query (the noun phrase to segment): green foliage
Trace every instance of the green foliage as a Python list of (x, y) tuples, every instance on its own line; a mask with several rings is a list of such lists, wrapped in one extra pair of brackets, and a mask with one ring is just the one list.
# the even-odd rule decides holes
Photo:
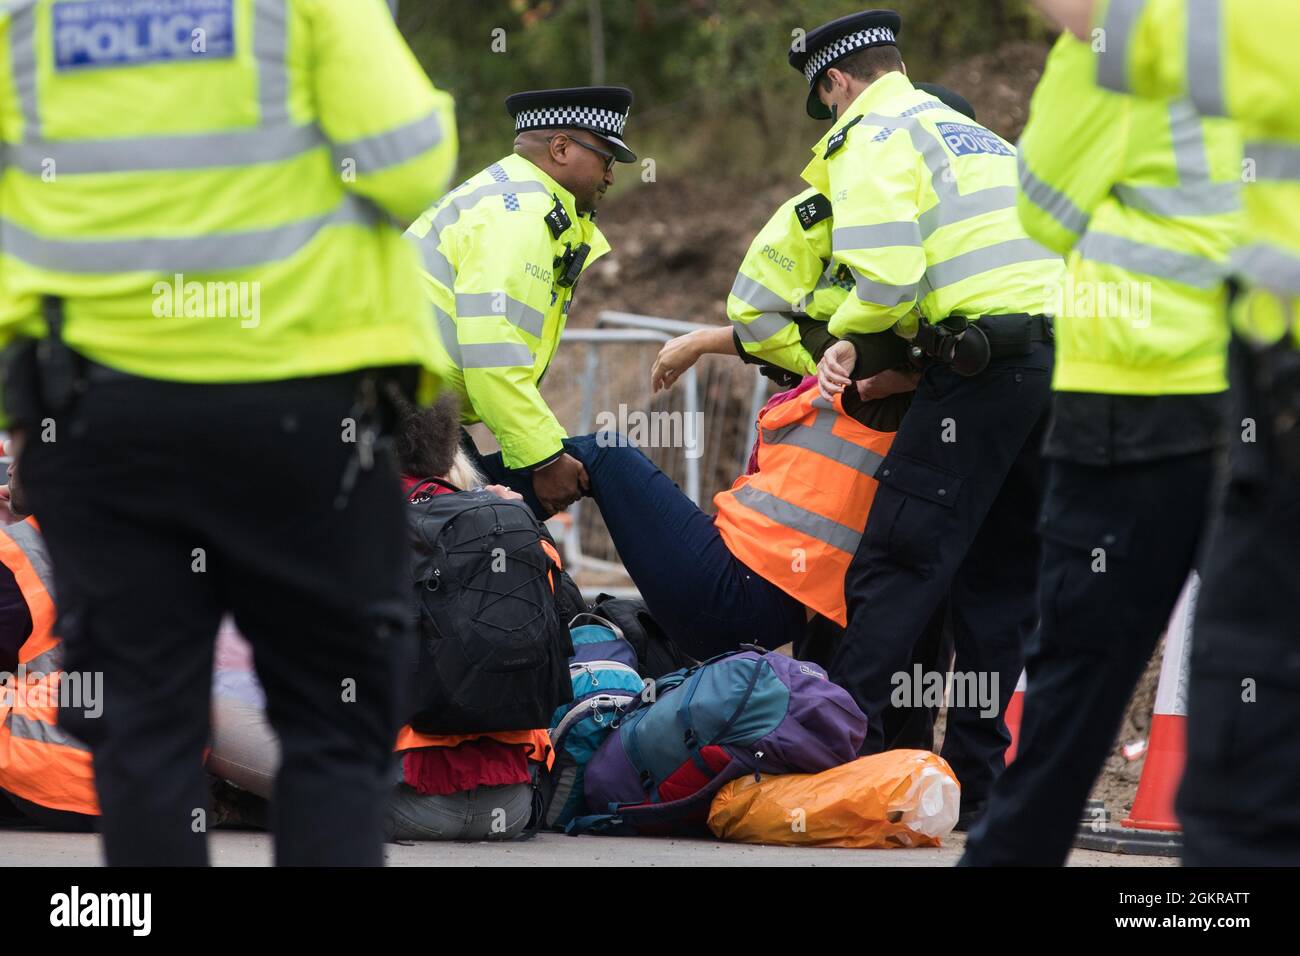
[[(593, 9), (603, 31), (604, 81), (632, 87), (636, 98), (628, 128), (629, 143), (641, 154), (655, 157), (660, 178), (724, 166), (729, 173), (754, 174), (770, 163), (787, 169), (824, 130), (804, 115), (805, 82), (785, 62), (795, 29), (806, 30), (860, 8), (839, 0), (574, 0), (403, 0), (399, 22), (414, 51), (437, 85), (455, 95), (462, 143), (461, 173), (468, 175), (508, 151), (513, 135), (502, 100), (514, 90), (593, 83)], [(955, 59), (995, 50), (1004, 41), (1045, 37), (1045, 27), (1021, 0), (893, 0), (905, 22), (900, 44), (913, 77), (933, 78)]]

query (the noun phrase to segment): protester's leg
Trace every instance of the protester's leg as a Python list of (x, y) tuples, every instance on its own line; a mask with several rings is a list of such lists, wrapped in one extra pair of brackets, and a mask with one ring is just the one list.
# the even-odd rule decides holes
[(1065, 861), (1088, 794), (1112, 746), (1129, 699), (1159, 639), (1192, 566), (1201, 535), (1213, 468), (1212, 455), (1205, 453), (1150, 463), (1103, 468), (1053, 462), (1043, 515), (1044, 551), (1040, 624), (1026, 649), (1027, 686), (1016, 759), (995, 782), (985, 816), (972, 828), (963, 862), (972, 865), (1060, 865)]
[(1038, 522), (1046, 473), (1040, 451), (1045, 417), (1022, 448), (954, 580), (951, 593), (954, 649), (954, 693), (949, 702), (942, 755), (955, 772), (962, 788), (963, 813), (975, 811), (985, 802), (995, 779), (1005, 765), (1005, 751), (1011, 740), (1004, 715), (1023, 667), (1023, 649), (1038, 619), (1038, 578), (1041, 556)]
[(880, 483), (859, 549), (850, 566), (845, 583), (850, 622), (833, 662), (830, 677), (850, 692), (869, 718), (862, 753), (873, 753), (883, 749), (883, 713), (899, 686), (895, 678), (907, 665), (913, 649), (949, 587), (1012, 466), (1040, 421), (1049, 399), (1051, 348), (1039, 347), (1028, 357), (996, 363), (978, 377), (963, 379), (942, 366), (927, 370), (890, 452), (877, 474)]
[(1176, 809), (1185, 834), (1184, 864), (1199, 866), (1300, 866), (1300, 645), (1300, 494), (1296, 478), (1276, 470), (1263, 482), (1229, 484), (1202, 561), (1203, 583), (1198, 596), (1188, 691), (1188, 756)]
[(214, 641), (220, 613), (208, 539), (192, 523), (196, 503), (183, 477), (183, 460), (197, 431), (194, 420), (152, 383), (134, 382), (94, 387), (58, 420), (58, 441), (29, 443), (22, 453), (25, 484), (54, 563), (66, 670), (102, 675), (103, 707), (99, 718), (76, 708), (62, 711), (60, 725), (92, 747), (105, 853), (109, 865), (201, 865), (208, 862), (204, 826), (210, 793), (200, 764), (208, 733), (208, 702)]
[(528, 783), (490, 786), (444, 795), (423, 795), (407, 784), (399, 784), (390, 795), (386, 830), (390, 840), (474, 840), (511, 839), (523, 831), (528, 824), (532, 808), (532, 790)]
[(350, 414), (358, 388), (355, 375), (250, 388), (229, 397), (242, 444), (232, 466), (257, 468), (274, 477), (253, 500), (233, 505), (209, 529), (228, 572), (227, 600), (240, 630), (252, 645), (257, 672), (266, 692), (268, 717), (279, 741), (281, 758), (271, 809), (278, 863), (292, 865), (379, 865), (382, 861), (383, 820), (398, 725), (399, 658), (409, 666), (414, 647), (405, 647), (410, 604), (405, 515), (391, 455), (385, 444), (375, 450), (374, 467), (360, 472), (341, 507), (337, 506), (341, 481), (356, 447), (338, 441), (337, 421)]
[(639, 450), (609, 436), (588, 435), (566, 441), (567, 450), (586, 465), (592, 493), (621, 559), (650, 610), (669, 636), (694, 658), (703, 659), (746, 642), (775, 649), (802, 632), (806, 623), (802, 605), (749, 569), (728, 550), (714, 522)]
[(212, 743), (206, 766), (208, 772), (264, 799), (271, 800), (280, 760), (278, 740), (263, 708), (234, 697), (215, 695), (212, 704)]

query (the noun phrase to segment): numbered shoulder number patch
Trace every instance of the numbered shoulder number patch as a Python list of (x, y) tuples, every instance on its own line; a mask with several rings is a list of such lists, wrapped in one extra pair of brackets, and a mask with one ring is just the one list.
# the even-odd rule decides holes
[(53, 38), (56, 69), (63, 70), (102, 67), (131, 66), (155, 62), (231, 58), (234, 53), (233, 20), (233, 0), (89, 0), (85, 2), (58, 2), (53, 5)]
[(946, 146), (956, 156), (975, 154), (985, 154), (1007, 156), (1013, 156), (1014, 152), (995, 134), (984, 128), (957, 123), (937, 123), (936, 126)]

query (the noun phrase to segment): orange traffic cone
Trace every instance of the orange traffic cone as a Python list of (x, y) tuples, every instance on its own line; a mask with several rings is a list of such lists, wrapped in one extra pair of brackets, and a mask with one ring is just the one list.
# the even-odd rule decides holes
[(1186, 694), (1188, 667), (1191, 649), (1191, 631), (1199, 585), (1199, 578), (1194, 572), (1189, 578), (1175, 607), (1167, 632), (1145, 763), (1131, 811), (1122, 826), (1145, 830), (1182, 831), (1174, 812), (1174, 801), (1186, 760)]
[(1005, 764), (1009, 765), (1014, 759), (1017, 751), (1023, 708), (1023, 700), (1027, 682), (1026, 673), (1022, 670), (1015, 689), (1008, 703), (1005, 715), (1005, 722), (1011, 737), (1011, 741), (1005, 753)]

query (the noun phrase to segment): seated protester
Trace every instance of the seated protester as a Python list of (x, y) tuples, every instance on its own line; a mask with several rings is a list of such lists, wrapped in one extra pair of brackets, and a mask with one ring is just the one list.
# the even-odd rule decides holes
[(90, 833), (100, 812), (95, 790), (90, 748), (58, 727), (59, 688), (63, 678), (63, 642), (53, 633), (56, 617), (55, 592), (48, 555), (36, 520), (28, 515), (27, 502), (16, 463), (9, 466), (8, 487), (0, 490), (13, 516), (24, 519), (0, 529), (0, 769), (0, 804), (8, 800), (25, 818), (49, 829)]
[(809, 621), (818, 613), (842, 626), (846, 620), (843, 578), (863, 530), (876, 486), (874, 472), (891, 445), (894, 433), (866, 427), (861, 419), (872, 417), (871, 403), (850, 388), (830, 403), (811, 387), (764, 411), (759, 419), (758, 471), (738, 477), (732, 488), (715, 496), (716, 514), (706, 514), (662, 471), (620, 434), (605, 432), (565, 440), (565, 448), (587, 468), (591, 491), (621, 559), (652, 615), (674, 642), (690, 656), (702, 660), (749, 642), (773, 649), (806, 636)]
[[(401, 755), (387, 812), (386, 832), (389, 839), (420, 840), (469, 840), (513, 838), (527, 826), (532, 812), (532, 764), (550, 764), (552, 747), (546, 729), (449, 736), (420, 735), (408, 725), (399, 731), (394, 750)], [(463, 451), (459, 449), (459, 407), (455, 395), (447, 395), (428, 409), (408, 407), (399, 430), (395, 449), (407, 494), (455, 494), (457, 489), (480, 488), (482, 481)], [(231, 694), (214, 696), (212, 751), (208, 763), (209, 772), (269, 800), (278, 763), (278, 749), (272, 728), (258, 704)], [(502, 498), (519, 499), (516, 492), (496, 485), (485, 488)], [(440, 478), (446, 485), (428, 486), (426, 478)]]

